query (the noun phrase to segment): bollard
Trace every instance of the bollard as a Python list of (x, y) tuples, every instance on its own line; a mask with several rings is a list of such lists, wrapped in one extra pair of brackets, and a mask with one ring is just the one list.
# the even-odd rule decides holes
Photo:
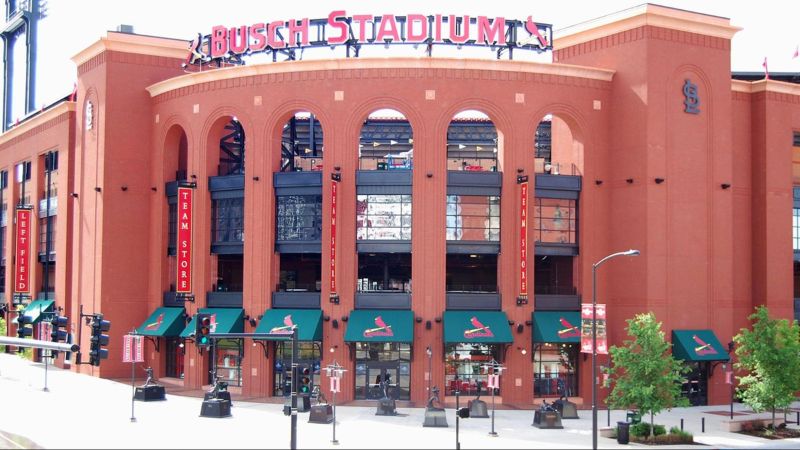
[(704, 433), (705, 431), (705, 417), (702, 417), (701, 420), (701, 432)]
[(796, 422), (799, 426), (800, 424), (800, 411), (798, 411), (797, 414), (796, 418)]
[[(610, 405), (607, 409), (607, 426), (610, 427)], [(798, 412), (798, 417), (800, 417), (800, 412)], [(798, 423), (800, 424), (800, 420)]]
[(683, 431), (684, 431), (684, 420), (682, 417), (680, 420), (680, 430)]

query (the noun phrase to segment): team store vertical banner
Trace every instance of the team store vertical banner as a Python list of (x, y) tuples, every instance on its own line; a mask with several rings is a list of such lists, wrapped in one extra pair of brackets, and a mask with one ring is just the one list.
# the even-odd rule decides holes
[(338, 182), (334, 180), (331, 185), (331, 221), (330, 230), (331, 234), (330, 241), (330, 284), (331, 296), (335, 295), (337, 290), (336, 283), (336, 235), (337, 213), (337, 196)]
[(193, 197), (194, 187), (182, 186), (178, 188), (178, 200), (177, 207), (178, 211), (177, 224), (177, 280), (176, 293), (186, 295), (191, 295), (192, 289), (192, 241)]
[(18, 294), (30, 294), (29, 272), (30, 268), (30, 240), (31, 212), (31, 208), (18, 208), (16, 211), (16, 241), (15, 274), (15, 286), (14, 291)]
[(523, 182), (521, 185), (521, 199), (520, 212), (521, 216), (520, 235), (520, 281), (519, 300), (526, 301), (528, 296), (527, 291), (528, 286), (527, 281), (527, 228), (528, 186), (528, 182)]
[(596, 321), (596, 332), (597, 354), (608, 354), (606, 326), (606, 304), (597, 304), (595, 308), (595, 314), (592, 313), (593, 307), (592, 303), (583, 303), (581, 309), (582, 328), (581, 337), (581, 353), (593, 353), (593, 342), (592, 323), (594, 318)]

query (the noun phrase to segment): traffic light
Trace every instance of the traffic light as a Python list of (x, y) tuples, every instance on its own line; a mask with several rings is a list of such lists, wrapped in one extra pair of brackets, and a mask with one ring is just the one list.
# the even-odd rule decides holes
[(33, 334), (32, 323), (31, 325), (32, 320), (30, 316), (25, 315), (24, 313), (20, 313), (17, 318), (18, 322), (17, 333), (17, 337), (22, 338), (31, 337)]
[(99, 366), (102, 359), (108, 359), (108, 350), (103, 347), (108, 345), (109, 341), (108, 335), (102, 333), (109, 331), (111, 325), (109, 321), (103, 319), (103, 314), (94, 314), (91, 323), (91, 328), (90, 365)]
[(67, 340), (68, 334), (65, 329), (67, 327), (69, 319), (63, 316), (54, 316), (51, 321), (51, 340), (54, 342), (66, 342)]
[(211, 342), (210, 338), (211, 324), (211, 314), (207, 313), (198, 313), (196, 318), (195, 339), (197, 346), (209, 346)]
[(311, 394), (311, 372), (309, 367), (305, 366), (301, 370), (301, 375), (299, 379), (300, 384), (299, 388), (299, 392), (305, 394)]

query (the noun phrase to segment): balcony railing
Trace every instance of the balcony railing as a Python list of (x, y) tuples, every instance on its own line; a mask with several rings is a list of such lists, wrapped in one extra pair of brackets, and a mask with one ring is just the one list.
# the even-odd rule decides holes
[(577, 289), (573, 286), (544, 285), (535, 285), (534, 292), (538, 295), (577, 295)]

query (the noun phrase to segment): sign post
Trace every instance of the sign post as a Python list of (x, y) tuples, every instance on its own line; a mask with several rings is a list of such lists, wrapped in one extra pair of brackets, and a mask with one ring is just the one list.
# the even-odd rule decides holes
[[(40, 352), (41, 358), (44, 362), (45, 369), (44, 372), (44, 383), (43, 392), (50, 392), (47, 385), (48, 377), (48, 372), (49, 358), (52, 354), (51, 350), (48, 355), (43, 348)], [(51, 334), (51, 322), (43, 320), (38, 323), (38, 337), (42, 340)], [(42, 315), (49, 314), (51, 313), (40, 313)]]
[(333, 419), (332, 438), (331, 443), (335, 445), (340, 444), (336, 438), (336, 401), (335, 403), (336, 393), (340, 392), (341, 378), (346, 370), (335, 361), (334, 363), (326, 366), (325, 370), (328, 377), (330, 377), (330, 391), (332, 395)]
[(131, 422), (136, 422), (134, 410), (135, 400), (135, 362), (144, 362), (143, 347), (143, 336), (136, 334), (136, 330), (134, 330), (129, 334), (123, 336), (123, 362), (127, 362), (131, 363), (131, 384), (132, 388), (131, 407)]
[(492, 403), (491, 430), (489, 435), (496, 438), (498, 434), (495, 430), (495, 390), (500, 388), (499, 379), (500, 375), (505, 368), (500, 363), (493, 359), (492, 361), (482, 366), (484, 370), (486, 370), (488, 376), (487, 387), (491, 389), (492, 397)]

